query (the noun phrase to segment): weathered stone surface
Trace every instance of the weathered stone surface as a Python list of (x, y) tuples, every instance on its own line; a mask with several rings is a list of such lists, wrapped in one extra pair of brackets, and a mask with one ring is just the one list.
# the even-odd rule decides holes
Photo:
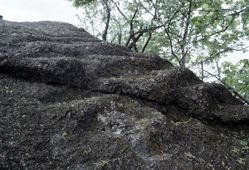
[(0, 169), (123, 169), (245, 169), (249, 169), (249, 109), (229, 93), (222, 85), (206, 83), (199, 80), (190, 70), (176, 67), (167, 61), (153, 55), (137, 54), (123, 47), (103, 42), (84, 31), (69, 24), (53, 22), (18, 23), (4, 21), (0, 25)]

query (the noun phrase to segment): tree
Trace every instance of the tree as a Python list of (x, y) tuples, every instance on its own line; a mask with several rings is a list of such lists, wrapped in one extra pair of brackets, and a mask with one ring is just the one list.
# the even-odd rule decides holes
[(248, 105), (249, 103), (249, 60), (247, 59), (243, 59), (245, 60), (240, 60), (238, 63), (234, 64), (227, 62), (223, 63), (222, 68), (222, 73), (224, 74), (224, 78), (222, 78), (222, 81), (226, 82), (226, 84), (230, 86), (229, 88), (238, 92), (239, 93), (234, 95), (241, 95), (247, 103)]
[[(76, 7), (84, 7), (83, 14), (84, 17), (79, 17), (87, 31), (106, 41), (121, 44), (135, 51), (140, 52), (144, 52), (148, 46), (154, 32), (164, 26), (163, 24), (155, 24), (155, 19), (145, 20), (143, 16), (145, 13), (145, 11), (140, 3), (136, 1), (128, 2), (122, 2), (115, 0), (104, 0), (86, 1), (72, 0)], [(101, 30), (99, 33), (96, 29)]]
[[(232, 1), (234, 0), (181, 0), (177, 1), (171, 0), (135, 0), (123, 2), (115, 0), (72, 0), (77, 7), (84, 6), (84, 10), (88, 12), (90, 8), (96, 15), (96, 9), (103, 17), (98, 18), (94, 17), (89, 18), (86, 14), (84, 20), (99, 20), (105, 23), (105, 28), (102, 32), (102, 39), (124, 45), (134, 50), (143, 52), (146, 48), (150, 51), (159, 53), (164, 56), (170, 57), (170, 59), (176, 61), (180, 66), (185, 67), (187, 63), (191, 62), (197, 64), (212, 62), (217, 58), (226, 53), (231, 51), (243, 49), (242, 37), (248, 35), (248, 16), (249, 10), (247, 6), (248, 2), (244, 0)], [(98, 28), (98, 22), (90, 22), (97, 23), (93, 28)], [(109, 30), (109, 38), (106, 37)], [(144, 20), (145, 16), (147, 16), (147, 20)], [(110, 22), (113, 26), (110, 28)]]
[(157, 11), (156, 14), (157, 20), (162, 23), (167, 23), (164, 28), (164, 45), (159, 44), (164, 47), (166, 52), (170, 52), (174, 60), (176, 60), (179, 65), (185, 67), (189, 61), (196, 64), (212, 62), (223, 54), (236, 50), (243, 50), (243, 44), (240, 40), (247, 32), (244, 31), (248, 24), (246, 20), (249, 10), (244, 1), (229, 1), (219, 0), (215, 1), (199, 0), (182, 0), (178, 1), (166, 0), (155, 0), (153, 1), (148, 1), (150, 7), (143, 7), (152, 15), (151, 10)]
[[(173, 62), (182, 67), (197, 68), (203, 80), (211, 75), (221, 80), (224, 75), (218, 61), (228, 53), (234, 51), (247, 50), (243, 42), (248, 38), (249, 32), (249, 2), (246, 0), (181, 0), (177, 1), (173, 0), (129, 0), (125, 1), (111, 0), (69, 0), (73, 1), (75, 6), (79, 7), (83, 7), (83, 18), (80, 17), (85, 24), (85, 28), (92, 33), (106, 41), (123, 45), (137, 52), (148, 52), (156, 54)], [(212, 64), (216, 64), (217, 73), (208, 74), (206, 69)], [(96, 33), (95, 29), (102, 31)]]

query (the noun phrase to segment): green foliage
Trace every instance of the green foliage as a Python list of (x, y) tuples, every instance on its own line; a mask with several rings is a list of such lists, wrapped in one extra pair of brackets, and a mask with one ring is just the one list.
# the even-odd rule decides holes
[[(213, 62), (213, 61), (226, 53), (243, 48), (242, 38), (249, 34), (248, 22), (249, 10), (247, 0), (240, 0), (236, 1), (230, 0), (219, 0), (215, 1), (201, 0), (182, 0), (178, 1), (170, 0), (129, 0), (125, 1), (111, 0), (71, 0), (76, 7), (84, 6), (82, 22), (87, 30), (97, 36), (101, 37), (107, 17), (103, 1), (107, 2), (111, 9), (111, 19), (108, 38), (107, 41), (127, 45), (127, 40), (130, 34), (130, 24), (132, 19), (133, 29), (134, 32), (140, 31), (146, 28), (150, 28), (162, 25), (159, 29), (148, 29), (141, 37), (138, 42), (138, 49), (141, 51), (149, 36), (149, 32), (153, 34), (151, 39), (145, 51), (156, 53), (181, 65), (185, 66), (188, 62), (200, 64), (200, 61), (207, 63)], [(133, 15), (136, 10), (137, 12), (133, 20)], [(184, 60), (185, 63), (181, 63), (180, 60)], [(102, 31), (96, 33), (97, 29)]]
[(68, 1), (72, 1), (75, 7), (81, 7), (85, 5), (89, 4), (95, 1), (96, 0), (70, 0)]
[(243, 59), (245, 60), (240, 60), (237, 64), (233, 64), (229, 62), (227, 62), (223, 63), (222, 67), (224, 76), (223, 81), (224, 81), (231, 86), (245, 98), (248, 100), (249, 100), (249, 60), (247, 59)]
[[(205, 78), (205, 68), (210, 68), (210, 65), (216, 65), (217, 73), (213, 73), (215, 78), (221, 78), (222, 72), (218, 61), (228, 53), (241, 50), (245, 51), (244, 42), (249, 38), (249, 0), (181, 0), (177, 1), (173, 0), (128, 0), (124, 1), (116, 0), (71, 0), (76, 7), (83, 7), (82, 17), (80, 17), (84, 28), (92, 34), (109, 42), (120, 44), (139, 52), (147, 52), (157, 54), (183, 67), (194, 67), (196, 72), (200, 72), (203, 78)], [(248, 81), (249, 79), (246, 75), (248, 67), (244, 60), (236, 65), (226, 63), (222, 66), (225, 71), (223, 73), (226, 77), (224, 80), (248, 98)], [(102, 35), (107, 33), (107, 37)], [(108, 23), (110, 26), (106, 27)], [(107, 22), (109, 18), (110, 22)]]

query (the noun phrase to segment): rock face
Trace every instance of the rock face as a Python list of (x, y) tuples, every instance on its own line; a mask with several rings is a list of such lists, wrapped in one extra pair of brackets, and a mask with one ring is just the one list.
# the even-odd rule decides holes
[(249, 169), (249, 109), (230, 94), (222, 85), (206, 83), (199, 80), (190, 70), (173, 66), (171, 63), (156, 56), (134, 53), (123, 47), (103, 42), (84, 31), (69, 24), (52, 22), (18, 23), (5, 21), (0, 23), (0, 169), (45, 169), (75, 169), (79, 170), (104, 169), (149, 169), (161, 170), (168, 169)]

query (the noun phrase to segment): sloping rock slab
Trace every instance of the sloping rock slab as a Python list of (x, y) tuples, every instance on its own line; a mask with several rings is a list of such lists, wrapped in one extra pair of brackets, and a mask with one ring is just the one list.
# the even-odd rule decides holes
[(249, 169), (249, 109), (233, 96), (221, 85), (201, 82), (190, 70), (176, 67), (157, 56), (133, 53), (124, 47), (103, 42), (84, 31), (66, 23), (50, 22), (42, 22), (20, 23), (4, 21), (0, 23), (0, 169), (10, 170), (17, 169), (78, 169), (97, 169), (134, 169), (138, 170), (151, 169), (159, 170), (170, 169)]

